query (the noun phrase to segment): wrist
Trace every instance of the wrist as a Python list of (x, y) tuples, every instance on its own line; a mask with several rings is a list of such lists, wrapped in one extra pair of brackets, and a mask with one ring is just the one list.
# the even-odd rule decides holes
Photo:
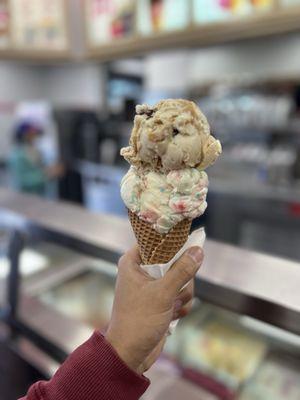
[(144, 372), (143, 367), (143, 361), (137, 355), (136, 351), (123, 340), (119, 340), (109, 329), (105, 335), (105, 338), (110, 345), (111, 345), (118, 355), (123, 362), (132, 370), (141, 376)]

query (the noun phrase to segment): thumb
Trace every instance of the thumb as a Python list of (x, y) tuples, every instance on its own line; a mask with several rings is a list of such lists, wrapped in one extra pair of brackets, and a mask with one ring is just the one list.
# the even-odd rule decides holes
[(162, 279), (165, 285), (168, 289), (172, 291), (173, 295), (177, 295), (177, 294), (188, 282), (194, 278), (202, 263), (203, 259), (203, 250), (199, 247), (192, 247), (185, 252)]

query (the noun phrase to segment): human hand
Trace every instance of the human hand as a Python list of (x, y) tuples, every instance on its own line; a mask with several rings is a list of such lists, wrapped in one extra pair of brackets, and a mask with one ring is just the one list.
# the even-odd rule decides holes
[[(203, 258), (203, 253), (200, 247), (193, 247), (186, 251), (183, 255), (173, 266), (163, 278), (156, 280), (152, 278), (140, 267), (141, 261), (137, 246), (126, 253), (119, 261), (119, 268), (116, 286), (114, 303), (111, 320), (106, 335), (107, 341), (114, 347), (121, 359), (132, 369), (141, 374), (151, 367), (161, 352), (165, 342), (169, 326), (172, 320), (180, 318), (188, 314), (192, 306), (193, 290), (193, 279), (201, 265)], [(189, 285), (182, 289), (187, 284)]]

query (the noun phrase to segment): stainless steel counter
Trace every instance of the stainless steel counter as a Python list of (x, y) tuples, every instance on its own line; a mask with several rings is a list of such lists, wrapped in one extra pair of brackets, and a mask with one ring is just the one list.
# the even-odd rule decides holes
[[(205, 261), (199, 275), (196, 286), (198, 297), (213, 303), (237, 312), (246, 314), (296, 333), (300, 334), (300, 297), (299, 293), (300, 271), (300, 264), (295, 262), (265, 255), (216, 242), (207, 240), (205, 247)], [(63, 240), (64, 245), (74, 248), (89, 255), (101, 257), (110, 261), (114, 261), (135, 242), (128, 220), (114, 216), (93, 214), (79, 207), (65, 203), (57, 203), (0, 189), (0, 220), (2, 224), (11, 225), (32, 232), (40, 238)]]
[(214, 177), (211, 181), (210, 190), (217, 194), (227, 195), (241, 197), (245, 197), (251, 199), (267, 200), (274, 201), (291, 203), (293, 202), (298, 203), (300, 198), (300, 188), (292, 186), (277, 186), (265, 183), (254, 182), (248, 179), (240, 180), (229, 178), (222, 178)]
[(56, 233), (64, 237), (72, 238), (91, 247), (105, 251), (109, 251), (121, 254), (133, 244), (134, 240), (134, 236), (131, 231), (129, 222), (125, 219), (120, 218), (112, 215), (105, 215), (93, 214), (78, 206), (68, 203), (48, 201), (34, 196), (25, 195), (17, 193), (4, 189), (0, 189), (0, 224), (9, 226), (13, 225), (25, 230), (30, 230), (37, 234)]

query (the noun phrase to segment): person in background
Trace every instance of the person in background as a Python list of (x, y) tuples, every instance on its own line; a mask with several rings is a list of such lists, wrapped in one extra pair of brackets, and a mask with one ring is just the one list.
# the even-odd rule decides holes
[(44, 196), (46, 192), (47, 181), (58, 178), (63, 175), (63, 167), (59, 164), (48, 167), (45, 166), (40, 152), (36, 145), (36, 141), (43, 133), (41, 129), (33, 123), (29, 122), (23, 122), (17, 126), (14, 135), (14, 145), (8, 161), (9, 170), (12, 178), (13, 185), (17, 190), (22, 192)]
[(195, 247), (188, 249), (163, 278), (155, 280), (142, 270), (138, 248), (134, 247), (120, 259), (119, 264), (114, 303), (111, 320), (107, 331), (104, 336), (97, 330), (91, 338), (71, 354), (49, 382), (38, 382), (31, 387), (26, 397), (20, 400), (138, 400), (148, 388), (150, 382), (143, 374), (151, 367), (158, 358), (164, 346), (171, 321), (186, 316), (191, 309), (193, 298), (193, 280), (202, 263), (203, 253), (201, 248)]

